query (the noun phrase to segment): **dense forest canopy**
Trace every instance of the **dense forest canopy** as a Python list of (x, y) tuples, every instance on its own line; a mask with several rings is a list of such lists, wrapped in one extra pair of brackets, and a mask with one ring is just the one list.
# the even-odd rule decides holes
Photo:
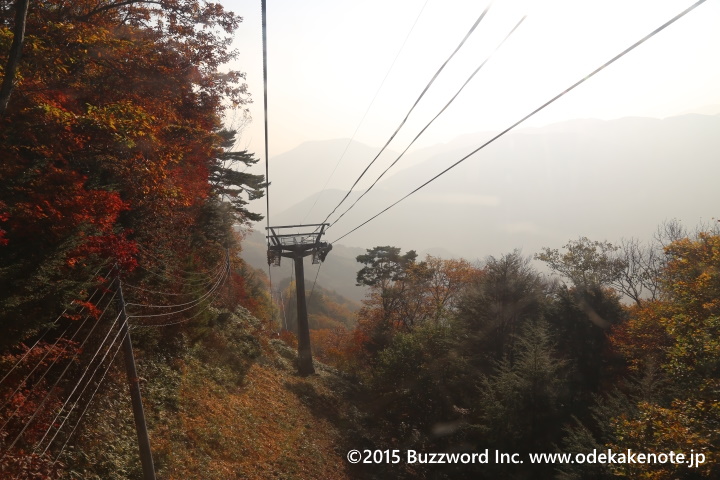
[[(476, 262), (427, 256), (388, 245), (374, 247), (357, 256), (357, 270), (344, 272), (369, 292), (360, 306), (313, 282), (306, 298), (318, 375), (298, 378), (295, 330), (299, 324), (295, 283), (289, 278), (275, 283), (239, 259), (243, 227), (263, 217), (249, 210), (249, 202), (264, 196), (268, 180), (243, 169), (258, 162), (251, 152), (234, 150), (239, 133), (224, 127), (224, 115), (251, 102), (242, 73), (223, 69), (236, 55), (230, 40), (242, 19), (216, 3), (201, 0), (17, 1), (0, 4), (0, 327), (0, 476), (11, 478), (135, 478), (141, 475), (125, 382), (114, 362), (124, 338), (120, 317), (131, 327), (140, 373), (128, 381), (143, 387), (157, 468), (163, 478), (404, 478), (711, 479), (720, 477), (720, 233), (717, 222), (690, 233), (673, 220), (662, 226), (653, 241), (623, 240), (619, 245), (581, 237), (528, 256), (517, 250)], [(694, 455), (695, 466), (686, 462), (415, 464), (350, 465), (345, 452), (356, 450), (481, 453), (489, 449), (527, 458), (533, 453), (613, 451)], [(544, 262), (554, 276), (540, 273), (532, 259)]]
[[(423, 452), (515, 452), (525, 459), (524, 464), (507, 465), (491, 461), (481, 465), (427, 466), (429, 478), (650, 478), (655, 479), (714, 478), (717, 473), (719, 407), (717, 398), (719, 377), (718, 314), (720, 245), (717, 224), (689, 232), (674, 220), (662, 225), (653, 241), (626, 240), (617, 246), (583, 237), (569, 242), (562, 249), (546, 248), (536, 256), (562, 277), (559, 281), (541, 274), (519, 250), (476, 264), (428, 257), (418, 262), (415, 252), (387, 246), (375, 247), (356, 259), (362, 265), (356, 278), (371, 287), (354, 329), (324, 342), (334, 348), (327, 360), (358, 377), (368, 387), (364, 405), (374, 413), (373, 426), (383, 433), (386, 446)], [(628, 452), (671, 453), (687, 455), (685, 462), (551, 462), (529, 463), (529, 455), (540, 452)]]
[[(207, 248), (208, 242), (229, 246), (232, 224), (261, 218), (245, 209), (247, 201), (263, 195), (263, 177), (237, 171), (234, 167), (257, 162), (249, 152), (230, 152), (236, 132), (223, 130), (222, 119), (226, 108), (242, 108), (250, 99), (240, 71), (220, 71), (221, 66), (236, 57), (229, 40), (242, 19), (216, 3), (192, 0), (103, 2), (30, 1), (22, 50), (7, 108), (0, 118), (0, 142), (4, 154), (0, 166), (0, 240), (3, 244), (0, 265), (0, 301), (5, 342), (16, 340), (43, 320), (41, 313), (66, 302), (101, 263), (116, 262), (123, 271), (132, 271), (141, 257), (147, 268), (160, 258), (171, 263), (184, 262), (195, 249)], [(8, 52), (19, 24), (8, 3), (0, 12), (0, 51)], [(205, 268), (217, 259), (211, 254)]]
[[(65, 463), (54, 459), (61, 447), (50, 446), (67, 422), (79, 416), (77, 402), (89, 400), (90, 384), (83, 372), (109, 371), (112, 346), (120, 344), (116, 301), (121, 278), (127, 289), (125, 303), (135, 309), (130, 320), (178, 325), (159, 334), (146, 330), (136, 331), (138, 351), (151, 357), (180, 340), (185, 322), (144, 306), (162, 303), (189, 305), (186, 315), (201, 324), (209, 319), (209, 302), (232, 309), (242, 303), (260, 315), (265, 297), (237, 257), (239, 247), (237, 227), (263, 218), (247, 209), (248, 201), (264, 196), (265, 177), (240, 171), (258, 161), (250, 152), (232, 150), (239, 133), (223, 127), (227, 110), (243, 111), (250, 100), (243, 73), (223, 67), (237, 56), (229, 44), (242, 19), (219, 4), (201, 0), (133, 1), (17, 1), (0, 5), (0, 75), (3, 80), (0, 107), (0, 339), (3, 382), (0, 415), (3, 476), (57, 475)], [(59, 440), (68, 442), (67, 427)]]

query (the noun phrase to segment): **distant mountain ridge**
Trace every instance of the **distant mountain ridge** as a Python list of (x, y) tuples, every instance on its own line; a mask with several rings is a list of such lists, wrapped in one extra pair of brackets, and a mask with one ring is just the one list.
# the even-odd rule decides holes
[[(720, 163), (720, 115), (687, 114), (663, 119), (630, 117), (613, 120), (576, 120), (539, 128), (520, 129), (502, 137), (411, 197), (343, 239), (338, 243), (369, 248), (376, 245), (395, 245), (407, 250), (440, 247), (472, 260), (521, 248), (529, 255), (544, 246), (558, 247), (580, 235), (613, 241), (632, 236), (648, 238), (662, 220), (676, 218), (691, 226), (718, 216)], [(328, 230), (327, 241), (334, 241), (472, 151), (493, 136), (491, 132), (460, 136), (455, 141), (409, 153), (407, 160), (411, 166), (389, 174), (339, 222)], [(284, 210), (273, 211), (273, 223), (320, 222), (346, 193), (341, 189), (329, 188), (318, 198), (316, 193), (294, 201)], [(358, 152), (364, 151), (368, 156), (352, 169), (358, 170), (377, 154), (376, 148), (353, 146)], [(363, 190), (355, 191), (330, 220), (335, 220)], [(313, 157), (312, 145), (307, 144), (300, 150), (303, 157)], [(292, 152), (286, 152), (285, 162), (303, 161)], [(378, 162), (383, 168), (396, 158), (383, 156)]]
[[(367, 162), (377, 154), (377, 149), (349, 139), (327, 140), (306, 142), (285, 153), (272, 157), (270, 165), (272, 212), (284, 210), (291, 207), (298, 200), (292, 195), (280, 195), (275, 192), (320, 192), (325, 188), (348, 188), (361, 172)], [(397, 156), (396, 151), (388, 150), (383, 156)], [(302, 219), (296, 219), (295, 224), (300, 223)], [(332, 178), (327, 178), (333, 172)]]

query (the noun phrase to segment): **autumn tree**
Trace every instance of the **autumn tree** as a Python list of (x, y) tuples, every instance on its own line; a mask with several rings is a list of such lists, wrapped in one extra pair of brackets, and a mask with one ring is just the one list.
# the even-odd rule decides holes
[(665, 261), (663, 250), (663, 244), (668, 238), (677, 236), (680, 230), (677, 224), (670, 222), (660, 229), (654, 240), (646, 244), (635, 238), (622, 239), (619, 245), (604, 241), (592, 241), (585, 237), (570, 241), (563, 247), (566, 251), (544, 247), (542, 252), (534, 257), (548, 264), (553, 272), (569, 280), (578, 293), (597, 287), (610, 287), (635, 302), (638, 306), (645, 300), (653, 300), (659, 295), (660, 289), (658, 278)]
[[(368, 249), (366, 254), (357, 256), (357, 261), (365, 265), (357, 274), (357, 285), (369, 286), (379, 302), (381, 318), (388, 324), (397, 319), (392, 318), (402, 300), (402, 292), (409, 285), (406, 281), (409, 277), (411, 268), (416, 264), (417, 253), (412, 249), (403, 255), (400, 254), (400, 248), (396, 247), (385, 246)], [(408, 319), (399, 319), (403, 323), (408, 323)]]
[(702, 233), (720, 234), (720, 226), (716, 223), (704, 223), (697, 226), (693, 232), (689, 232), (678, 220), (674, 219), (663, 222), (658, 228), (649, 243), (633, 238), (621, 240), (616, 258), (626, 266), (612, 286), (632, 300), (640, 307), (645, 300), (653, 301), (660, 298), (663, 287), (661, 277), (663, 271), (669, 259), (666, 254), (666, 248), (673, 242), (688, 238), (697, 238)]
[(392, 318), (399, 325), (409, 327), (432, 318), (437, 322), (455, 309), (461, 292), (473, 278), (478, 275), (478, 270), (465, 260), (443, 259), (429, 255), (421, 262), (416, 262), (417, 254), (412, 250), (401, 256), (399, 247), (375, 247), (366, 254), (357, 257), (357, 261), (366, 265), (357, 274), (358, 285), (371, 286), (371, 298), (375, 296), (380, 300), (379, 305), (383, 318), (388, 320)]
[(523, 324), (540, 318), (547, 292), (547, 285), (540, 275), (530, 264), (530, 259), (522, 255), (520, 251), (515, 251), (497, 258), (491, 256), (487, 258), (480, 274), (463, 293), (459, 301), (458, 315), (466, 330), (467, 344), (465, 348), (473, 352), (478, 363), (487, 366), (493, 361), (512, 351), (514, 341)]
[[(208, 291), (206, 279), (226, 281), (213, 284), (214, 296), (206, 296), (190, 314), (201, 330), (209, 331), (210, 313), (204, 309), (211, 299), (231, 309), (241, 303), (259, 314), (272, 308), (259, 297), (249, 298), (257, 288), (233, 259), (228, 273), (225, 261), (237, 253), (236, 224), (259, 220), (246, 203), (261, 196), (265, 185), (262, 176), (242, 174), (237, 169), (257, 162), (250, 153), (233, 150), (235, 132), (223, 130), (224, 114), (231, 109), (243, 110), (250, 100), (243, 74), (223, 67), (237, 55), (230, 45), (241, 18), (216, 3), (203, 0), (124, 1), (74, 0), (29, 1), (20, 51), (16, 48), (20, 23), (6, 1), (0, 9), (0, 73), (4, 81), (0, 102), (0, 345), (7, 352), (23, 351), (21, 339), (31, 346), (55, 317), (55, 325), (43, 338), (50, 345), (83, 325), (74, 314), (57, 315), (63, 307), (90, 298), (96, 287), (112, 296), (115, 288), (107, 279), (120, 273), (128, 287), (138, 287), (125, 298), (147, 304), (190, 303)], [(171, 354), (182, 347), (180, 328), (195, 328), (179, 323), (171, 328), (133, 335), (138, 350), (149, 359), (159, 351)], [(23, 468), (39, 479), (47, 469), (30, 456), (36, 426), (30, 426), (9, 453), (4, 447), (0, 469)], [(52, 410), (78, 377), (52, 385), (63, 376), (52, 371), (41, 381), (31, 377), (38, 395), (45, 389), (52, 394), (45, 406)], [(83, 369), (95, 346), (88, 344), (81, 350), (76, 369)], [(22, 411), (7, 424), (13, 435), (27, 415)], [(17, 396), (2, 386), (0, 402)], [(49, 423), (44, 410), (37, 412), (35, 423)], [(39, 405), (35, 398), (26, 397), (28, 410)], [(91, 300), (84, 303), (90, 312), (95, 306)], [(1, 358), (18, 357), (13, 352)]]
[(593, 286), (608, 286), (617, 280), (625, 266), (624, 262), (613, 256), (619, 248), (608, 242), (592, 241), (585, 237), (581, 237), (577, 240), (568, 242), (563, 248), (567, 251), (562, 253), (557, 249), (544, 247), (542, 253), (535, 255), (536, 259), (546, 262), (553, 272), (567, 278), (578, 288), (585, 288)]
[(363, 303), (358, 315), (359, 323), (358, 328), (364, 332), (364, 337), (368, 339), (366, 346), (371, 352), (375, 353), (385, 348), (398, 328), (410, 325), (413, 319), (401, 316), (400, 312), (402, 305), (408, 299), (403, 297), (410, 285), (407, 281), (410, 271), (416, 264), (417, 253), (412, 249), (403, 255), (400, 254), (400, 247), (380, 246), (368, 249), (366, 254), (357, 257), (358, 262), (365, 266), (357, 272), (357, 284), (369, 286), (371, 290)]
[[(598, 402), (599, 408), (608, 402), (615, 402), (614, 406), (595, 418), (596, 430), (602, 433), (597, 439), (608, 448), (641, 450), (657, 452), (674, 451), (688, 454), (692, 451), (703, 454), (709, 459), (717, 458), (720, 439), (716, 426), (720, 423), (720, 404), (716, 398), (720, 379), (720, 350), (718, 342), (720, 323), (720, 235), (701, 231), (693, 238), (680, 238), (665, 246), (666, 263), (660, 272), (661, 298), (631, 308), (626, 322), (613, 330), (611, 339), (614, 345), (627, 359), (633, 376), (644, 380), (631, 382), (642, 387), (618, 394), (608, 395)], [(716, 463), (711, 460), (690, 471), (686, 465), (659, 464), (637, 465), (619, 465), (612, 468), (614, 474), (623, 476), (656, 479), (693, 478), (715, 478), (719, 473)]]
[(445, 260), (428, 255), (424, 261), (417, 262), (417, 254), (412, 250), (401, 256), (399, 248), (386, 246), (369, 249), (365, 255), (358, 256), (357, 261), (365, 265), (357, 274), (357, 284), (369, 286), (370, 290), (358, 315), (360, 326), (374, 345), (373, 349), (380, 350), (386, 346), (394, 333), (398, 331), (409, 331), (429, 321), (440, 323), (444, 322), (455, 313), (458, 300), (463, 290), (479, 273), (477, 269), (464, 260)]
[[(124, 271), (132, 271), (139, 257), (148, 269), (160, 265), (181, 269), (191, 256), (208, 268), (221, 259), (206, 244), (200, 252), (197, 247), (205, 241), (225, 243), (232, 222), (258, 219), (243, 203), (262, 194), (262, 178), (235, 174), (232, 163), (250, 164), (255, 160), (246, 152), (232, 152), (228, 147), (234, 135), (221, 129), (222, 116), (228, 105), (242, 108), (249, 100), (242, 73), (218, 69), (237, 55), (229, 48), (231, 36), (241, 19), (215, 3), (192, 0), (105, 2), (90, 0), (70, 2), (29, 2), (24, 44), (13, 93), (0, 123), (0, 144), (4, 153), (0, 169), (0, 249), (0, 299), (3, 340), (13, 341), (42, 322), (46, 312), (72, 299), (102, 262), (118, 262)], [(0, 52), (9, 52), (12, 41), (12, 9), (0, 10)], [(229, 201), (232, 211), (223, 206), (223, 198)]]
[(661, 246), (657, 242), (643, 243), (637, 239), (631, 238), (622, 240), (616, 257), (624, 266), (613, 285), (618, 291), (634, 301), (636, 305), (640, 306), (644, 300), (655, 300), (660, 293), (661, 286), (659, 280), (660, 272), (665, 262), (665, 257)]
[(437, 322), (446, 318), (451, 313), (456, 311), (462, 292), (472, 281), (482, 275), (481, 271), (464, 259), (442, 259), (428, 255), (424, 262), (428, 271), (426, 290), (426, 294), (431, 305), (432, 319)]
[(559, 340), (556, 346), (558, 353), (567, 360), (572, 368), (567, 379), (572, 392), (568, 400), (568, 406), (577, 417), (585, 417), (588, 413), (587, 406), (592, 403), (593, 396), (614, 383), (624, 370), (624, 363), (617, 353), (611, 346), (609, 336), (614, 328), (622, 328), (627, 317), (627, 312), (621, 303), (619, 294), (607, 287), (593, 286), (579, 294), (574, 287), (562, 285), (553, 290), (552, 300), (548, 303), (544, 317)]
[(15, 84), (15, 79), (18, 66), (22, 53), (23, 48), (26, 24), (26, 20), (29, 4), (29, 0), (17, 0), (15, 3), (15, 15), (12, 32), (12, 43), (9, 50), (8, 59), (3, 72), (3, 78), (0, 87), (0, 115), (4, 114), (7, 108), (10, 97)]
[[(380, 418), (399, 428), (395, 433), (404, 442), (434, 442), (444, 446), (457, 442), (463, 415), (463, 409), (470, 401), (466, 392), (468, 364), (452, 350), (457, 332), (452, 324), (440, 324), (429, 322), (417, 327), (411, 331), (400, 332), (392, 337), (389, 345), (378, 354), (369, 377), (372, 390), (377, 395), (375, 400)], [(420, 438), (412, 438), (419, 433)]]
[[(478, 419), (478, 428), (484, 441), (501, 451), (524, 452), (540, 451), (556, 439), (566, 414), (563, 410), (568, 397), (568, 387), (567, 380), (568, 362), (558, 357), (549, 325), (542, 321), (532, 321), (523, 325), (514, 344), (514, 354), (505, 356), (498, 360), (492, 373), (482, 377), (476, 407)], [(533, 466), (533, 475), (538, 476), (543, 467)], [(494, 474), (501, 474), (502, 468)]]
[(720, 314), (720, 267), (720, 236), (709, 233), (700, 233), (696, 239), (686, 238), (675, 241), (668, 245), (665, 250), (668, 260), (662, 274), (662, 299), (648, 304), (643, 308), (633, 309), (628, 323), (614, 335), (614, 342), (633, 364), (640, 366), (649, 358), (661, 363), (667, 371), (677, 378), (682, 378), (688, 388), (701, 392), (713, 385), (714, 379), (720, 375), (718, 351), (718, 318)]
[(664, 277), (664, 288), (672, 307), (670, 311), (672, 317), (660, 319), (673, 340), (673, 344), (668, 350), (668, 358), (667, 367), (673, 375), (685, 379), (688, 387), (692, 388), (702, 395), (713, 395), (713, 390), (719, 386), (720, 372), (720, 236), (702, 232), (696, 240), (684, 239), (675, 242), (666, 248), (669, 258)]

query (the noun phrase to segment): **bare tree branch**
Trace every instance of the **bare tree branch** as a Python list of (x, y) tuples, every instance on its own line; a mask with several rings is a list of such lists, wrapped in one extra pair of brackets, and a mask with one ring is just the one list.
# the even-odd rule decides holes
[(82, 21), (87, 21), (93, 16), (100, 13), (125, 6), (136, 4), (150, 4), (157, 5), (163, 8), (171, 8), (172, 6), (166, 2), (162, 1), (154, 0), (127, 0), (119, 2), (107, 4), (94, 9), (82, 16), (77, 18)]

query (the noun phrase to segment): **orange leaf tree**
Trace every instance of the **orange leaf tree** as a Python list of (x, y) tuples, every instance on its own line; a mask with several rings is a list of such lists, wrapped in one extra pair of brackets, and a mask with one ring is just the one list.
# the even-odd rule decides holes
[[(223, 163), (229, 159), (225, 148), (234, 133), (221, 131), (221, 117), (228, 105), (240, 107), (250, 100), (240, 71), (220, 72), (219, 67), (236, 57), (228, 44), (241, 19), (216, 3), (194, 0), (134, 1), (54, 0), (30, 3), (22, 59), (18, 67), (15, 89), (0, 123), (0, 250), (0, 324), (5, 342), (21, 337), (33, 322), (28, 318), (47, 318), (41, 313), (67, 299), (80, 279), (86, 280), (102, 261), (118, 261), (125, 270), (133, 270), (138, 256), (137, 243), (151, 253), (142, 260), (180, 264), (202, 243), (227, 241), (229, 237), (211, 236), (205, 228), (216, 213), (231, 214), (220, 208), (218, 179), (211, 183), (210, 174), (225, 174), (224, 189), (236, 185), (232, 193), (238, 196), (238, 183), (250, 185), (244, 192), (255, 198), (262, 195), (262, 176), (230, 177)], [(11, 39), (12, 12), (3, 8), (0, 17), (0, 53), (9, 51)], [(258, 219), (235, 201), (235, 219)], [(240, 160), (247, 164), (255, 161), (246, 151)], [(218, 258), (201, 254), (197, 257), (211, 263)], [(223, 223), (226, 232), (233, 222)]]
[(720, 391), (720, 288), (720, 235), (700, 232), (696, 238), (684, 238), (675, 241), (666, 247), (667, 263), (661, 275), (663, 290), (661, 299), (632, 310), (628, 322), (613, 333), (613, 342), (628, 359), (632, 367), (638, 370), (660, 365), (664, 387), (651, 395), (631, 396), (625, 412), (615, 412), (609, 421), (614, 433), (611, 445), (621, 448), (631, 448), (652, 452), (674, 451), (687, 454), (692, 450), (706, 456), (707, 462), (688, 473), (687, 466), (657, 465), (618, 467), (622, 474), (630, 476), (656, 479), (675, 478), (679, 475), (696, 475), (700, 478), (717, 478), (720, 472), (717, 461), (720, 456), (720, 401), (717, 396)]

